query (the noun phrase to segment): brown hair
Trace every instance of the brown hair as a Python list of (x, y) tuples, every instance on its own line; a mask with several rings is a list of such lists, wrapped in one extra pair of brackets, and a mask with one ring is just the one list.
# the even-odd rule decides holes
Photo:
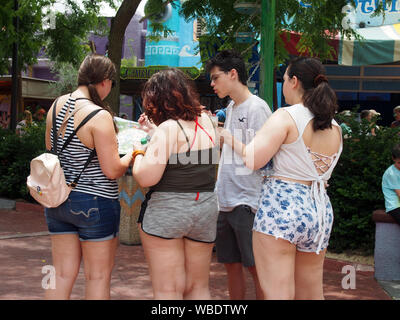
[(32, 114), (29, 110), (25, 110), (23, 113), (23, 118), (26, 122), (26, 126), (28, 126), (32, 125)]
[(304, 106), (305, 106), (314, 114), (313, 129), (314, 131), (321, 130), (328, 128), (332, 128), (332, 120), (338, 109), (337, 98), (335, 93), (328, 83), (325, 70), (322, 64), (318, 59), (305, 57), (300, 57), (290, 61), (287, 72), (289, 78), (297, 77), (301, 83), (304, 90), (303, 99)]
[(162, 70), (153, 75), (146, 83), (142, 91), (143, 105), (145, 110), (145, 114), (157, 125), (169, 119), (180, 120), (194, 121), (196, 117), (200, 115), (202, 110), (199, 100), (199, 96), (192, 81), (181, 71), (175, 68)]
[(106, 79), (114, 80), (116, 76), (116, 69), (112, 61), (107, 57), (102, 55), (96, 54), (91, 54), (86, 57), (81, 64), (78, 73), (78, 86), (84, 85), (88, 87), (89, 92), (91, 100), (97, 105), (103, 108), (109, 112), (113, 117), (114, 115), (110, 107), (103, 102), (100, 98), (94, 85), (99, 83)]

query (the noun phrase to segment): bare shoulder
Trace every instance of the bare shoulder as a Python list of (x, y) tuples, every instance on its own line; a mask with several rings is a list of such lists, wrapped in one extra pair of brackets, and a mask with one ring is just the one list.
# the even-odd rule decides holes
[(177, 121), (176, 121), (172, 119), (169, 119), (161, 123), (158, 127), (158, 129), (162, 131), (169, 132), (172, 130), (177, 130), (178, 125)]
[(91, 101), (88, 101), (86, 102), (75, 105), (77, 106), (75, 107), (82, 108), (79, 112), (81, 114), (81, 118), (83, 116), (85, 116), (96, 110), (101, 110), (93, 117), (99, 118), (112, 119), (112, 117), (110, 113), (106, 110), (99, 106), (95, 104)]
[(282, 125), (283, 124), (289, 124), (293, 123), (293, 120), (289, 113), (285, 109), (281, 108), (272, 113), (268, 120), (271, 121), (279, 123)]

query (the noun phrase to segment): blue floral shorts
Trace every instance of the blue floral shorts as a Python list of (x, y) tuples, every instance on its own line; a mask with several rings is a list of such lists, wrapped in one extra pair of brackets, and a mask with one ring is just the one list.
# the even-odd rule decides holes
[(324, 230), (319, 230), (318, 214), (315, 203), (311, 191), (311, 186), (293, 182), (281, 180), (274, 178), (264, 179), (258, 210), (255, 217), (253, 230), (269, 235), (286, 240), (296, 245), (297, 251), (308, 252), (317, 252), (318, 247), (318, 243), (320, 239), (319, 233), (323, 232), (323, 242), (321, 251), (328, 247), (329, 240), (333, 222), (333, 210), (328, 196), (325, 192), (326, 206), (326, 212), (324, 218)]

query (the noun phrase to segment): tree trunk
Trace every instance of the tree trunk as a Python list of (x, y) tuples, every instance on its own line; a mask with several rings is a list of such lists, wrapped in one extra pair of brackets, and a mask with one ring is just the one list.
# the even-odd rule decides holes
[(111, 21), (111, 26), (109, 35), (108, 40), (108, 56), (114, 63), (117, 71), (116, 84), (112, 90), (106, 101), (107, 101), (114, 112), (118, 115), (119, 114), (120, 80), (120, 71), (122, 54), (122, 50), (125, 32), (128, 25), (134, 15), (139, 4), (140, 4), (141, 0), (124, 0), (118, 10), (115, 17)]

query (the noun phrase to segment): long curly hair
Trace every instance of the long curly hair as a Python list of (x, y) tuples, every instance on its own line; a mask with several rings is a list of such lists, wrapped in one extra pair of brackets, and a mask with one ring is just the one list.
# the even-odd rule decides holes
[(175, 68), (162, 70), (154, 74), (146, 83), (142, 91), (142, 95), (144, 110), (145, 114), (157, 125), (169, 119), (177, 120), (180, 119), (190, 121), (194, 121), (196, 117), (201, 115), (202, 110), (198, 94), (192, 81), (181, 71)]

